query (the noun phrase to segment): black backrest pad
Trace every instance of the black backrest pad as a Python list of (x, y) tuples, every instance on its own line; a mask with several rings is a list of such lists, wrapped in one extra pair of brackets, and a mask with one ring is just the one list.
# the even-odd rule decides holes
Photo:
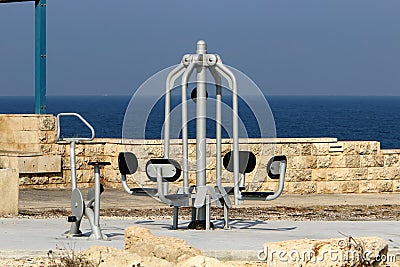
[(267, 164), (267, 168), (268, 176), (272, 179), (279, 179), (280, 173), (280, 164), (283, 163), (287, 164), (287, 160), (286, 156), (282, 155), (283, 156), (275, 156), (270, 159)]
[[(167, 168), (165, 169), (169, 174), (170, 172), (170, 176), (166, 177), (164, 173), (163, 178), (163, 179), (169, 182), (173, 182), (177, 180), (180, 177), (181, 173), (181, 168), (180, 164), (176, 161), (172, 159), (156, 158), (149, 160), (146, 165), (146, 173), (149, 179), (152, 181), (156, 182), (157, 178), (156, 173), (154, 167), (161, 168)], [(149, 165), (153, 165), (153, 166), (149, 168)]]
[[(250, 151), (239, 151), (239, 173), (249, 173), (253, 171), (256, 165), (256, 158), (254, 154)], [(233, 151), (230, 151), (224, 156), (223, 160), (223, 164), (226, 170), (230, 171), (228, 172), (232, 172), (234, 171), (233, 156)]]
[(120, 173), (124, 175), (130, 174), (134, 174), (137, 170), (138, 166), (138, 162), (136, 157), (133, 153), (129, 152), (120, 152), (118, 157), (118, 161), (119, 169)]

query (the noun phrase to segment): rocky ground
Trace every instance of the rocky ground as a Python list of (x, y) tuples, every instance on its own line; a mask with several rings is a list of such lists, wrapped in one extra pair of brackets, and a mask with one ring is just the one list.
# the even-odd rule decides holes
[[(277, 220), (306, 221), (304, 220), (343, 221), (362, 221), (391, 220), (396, 221), (400, 220), (400, 205), (350, 205), (320, 206), (319, 205), (304, 207), (286, 207), (282, 206), (264, 207), (246, 207), (234, 208), (230, 210), (230, 217), (238, 219)], [(162, 219), (171, 218), (173, 209), (166, 207), (153, 207), (151, 208), (140, 208), (136, 209), (130, 208), (124, 208), (122, 209), (114, 208), (101, 209), (101, 216), (141, 219)], [(47, 218), (62, 217), (70, 215), (70, 211), (64, 208), (48, 209), (21, 209), (19, 213), (19, 217), (38, 218)], [(182, 219), (190, 219), (190, 209), (186, 208), (180, 208), (180, 215)], [(219, 218), (223, 216), (222, 209), (212, 208), (212, 218)]]

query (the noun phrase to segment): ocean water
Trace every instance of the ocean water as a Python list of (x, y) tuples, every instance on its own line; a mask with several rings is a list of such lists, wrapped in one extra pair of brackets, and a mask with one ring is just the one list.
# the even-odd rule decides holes
[[(380, 140), (382, 148), (400, 148), (400, 97), (356, 97), (300, 96), (272, 96), (267, 98), (275, 121), (277, 137), (335, 137), (339, 140)], [(47, 107), (48, 113), (55, 114), (62, 112), (77, 112), (84, 116), (95, 128), (97, 137), (107, 137), (120, 138), (122, 134), (122, 126), (125, 112), (130, 100), (130, 96), (99, 96), (93, 97), (81, 96), (53, 97), (49, 96), (47, 100)], [(0, 113), (34, 113), (34, 97), (0, 97)], [(147, 122), (145, 137), (149, 139), (160, 139), (164, 113), (163, 103), (159, 102), (150, 115), (151, 120)], [(243, 103), (239, 104), (240, 115), (249, 131), (249, 137), (259, 137), (260, 135), (250, 109)], [(82, 129), (77, 121), (62, 121), (66, 135), (74, 135), (77, 129)], [(210, 121), (207, 126), (207, 136), (213, 138), (215, 130), (214, 124)], [(195, 124), (192, 120), (189, 124), (189, 137), (195, 137)], [(178, 103), (180, 99), (172, 99), (172, 104)], [(135, 114), (135, 116), (143, 116), (143, 114)], [(226, 137), (228, 133), (224, 131)]]

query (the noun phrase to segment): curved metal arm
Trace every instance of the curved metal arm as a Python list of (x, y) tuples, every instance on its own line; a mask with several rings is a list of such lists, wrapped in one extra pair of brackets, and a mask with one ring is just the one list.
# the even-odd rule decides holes
[(121, 177), (122, 185), (125, 191), (129, 194), (133, 195), (133, 190), (132, 192), (129, 186), (128, 187), (126, 176), (125, 174), (121, 174)]
[(216, 65), (216, 70), (227, 79), (231, 87), (232, 93), (232, 105), (233, 111), (232, 109), (233, 145), (233, 153), (234, 175), (234, 185), (235, 205), (239, 204), (240, 197), (239, 182), (239, 149), (238, 126), (238, 94), (237, 83), (236, 79), (234, 75), (227, 67), (223, 65), (219, 58)]
[(165, 197), (163, 190), (163, 183), (162, 172), (162, 168), (157, 168), (157, 182), (158, 198), (159, 198), (161, 202), (171, 205), (173, 204), (173, 202)]
[(284, 183), (286, 168), (286, 163), (281, 163), (280, 166), (280, 171), (279, 182), (278, 189), (273, 195), (267, 196), (265, 200), (267, 201), (274, 200), (279, 197), (282, 193), (284, 188)]
[(221, 109), (222, 101), (222, 81), (220, 76), (215, 68), (212, 67), (209, 69), (212, 75), (216, 85), (216, 184), (221, 194), (226, 195), (228, 194), (222, 184), (222, 154), (221, 150), (222, 136), (222, 113)]
[[(76, 113), (59, 113), (57, 116), (57, 135), (56, 142), (61, 141), (77, 142), (80, 141), (89, 141), (93, 140), (95, 136), (95, 132), (94, 129), (80, 114)], [(61, 128), (60, 121), (60, 117), (62, 117), (63, 116), (74, 116), (81, 120), (90, 130), (91, 132), (91, 137), (89, 138), (81, 138), (77, 137), (71, 138), (60, 138)]]
[(165, 102), (165, 110), (164, 131), (164, 158), (169, 158), (169, 149), (170, 129), (170, 119), (169, 115), (170, 111), (170, 92), (173, 86), (175, 81), (183, 72), (185, 68), (184, 64), (180, 63), (179, 65), (168, 74), (166, 81)]
[(181, 99), (182, 105), (182, 129), (181, 127), (182, 135), (182, 144), (183, 172), (183, 191), (186, 195), (189, 191), (188, 170), (188, 134), (187, 125), (188, 121), (187, 116), (188, 118), (187, 109), (187, 84), (190, 77), (195, 67), (195, 63), (192, 62), (183, 74), (182, 79), (182, 101)]

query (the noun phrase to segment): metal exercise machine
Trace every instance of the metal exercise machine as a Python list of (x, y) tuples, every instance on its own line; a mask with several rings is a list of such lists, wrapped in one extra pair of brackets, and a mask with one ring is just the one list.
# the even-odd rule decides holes
[[(110, 240), (107, 236), (101, 232), (100, 223), (100, 196), (104, 189), (100, 182), (100, 167), (112, 164), (109, 162), (89, 162), (88, 164), (94, 167), (94, 188), (89, 189), (86, 202), (83, 199), (81, 191), (77, 188), (76, 167), (76, 156), (75, 152), (76, 144), (82, 141), (90, 141), (94, 139), (95, 135), (94, 129), (79, 113), (59, 113), (57, 116), (57, 142), (62, 141), (70, 143), (70, 157), (71, 179), (72, 192), (71, 199), (71, 210), (73, 215), (68, 217), (68, 222), (71, 222), (71, 228), (63, 234), (70, 237), (78, 237), (82, 236), (82, 231), (79, 229), (84, 215), (88, 218), (92, 232), (88, 238), (98, 240)], [(61, 129), (60, 118), (65, 116), (75, 117), (81, 120), (91, 131), (91, 137), (61, 137)]]
[[(253, 171), (256, 165), (256, 157), (251, 151), (239, 151), (239, 143), (238, 130), (239, 126), (238, 109), (238, 86), (234, 74), (222, 62), (221, 58), (215, 54), (207, 54), (206, 42), (198, 40), (196, 53), (185, 55), (179, 65), (168, 74), (166, 81), (164, 131), (164, 159), (150, 159), (146, 165), (146, 172), (149, 179), (157, 184), (157, 188), (129, 188), (125, 175), (134, 174), (137, 169), (137, 160), (134, 154), (130, 152), (124, 152), (119, 154), (119, 165), (123, 186), (126, 192), (133, 195), (149, 195), (157, 197), (160, 201), (174, 207), (174, 215), (172, 229), (178, 229), (178, 209), (183, 206), (192, 207), (192, 219), (188, 227), (190, 229), (209, 229), (213, 228), (210, 218), (210, 205), (212, 201), (217, 207), (224, 208), (224, 229), (230, 229), (228, 209), (233, 206), (228, 195), (233, 195), (234, 205), (239, 205), (245, 200), (262, 200), (269, 201), (278, 198), (283, 190), (287, 160), (285, 156), (276, 156), (271, 158), (267, 165), (267, 173), (270, 178), (279, 180), (277, 192), (249, 192), (245, 190), (245, 174)], [(216, 85), (216, 177), (216, 186), (207, 184), (206, 169), (206, 124), (207, 112), (206, 107), (207, 93), (206, 89), (207, 77), (207, 69), (211, 73)], [(170, 158), (170, 132), (171, 92), (175, 82), (180, 76), (182, 80), (181, 84), (182, 90), (181, 94), (182, 124), (181, 130), (182, 136), (182, 152), (183, 156), (182, 167), (174, 160)], [(196, 74), (196, 91), (192, 92), (192, 98), (196, 103), (196, 185), (189, 185), (188, 150), (188, 129), (187, 86), (189, 78), (195, 70)], [(229, 152), (222, 158), (222, 125), (222, 114), (221, 110), (222, 100), (222, 77), (229, 81), (229, 88), (232, 93), (232, 136), (233, 150)], [(225, 188), (222, 184), (222, 165), (228, 171), (233, 173), (233, 186)], [(168, 184), (177, 180), (183, 173), (183, 184), (175, 194), (168, 194)]]

